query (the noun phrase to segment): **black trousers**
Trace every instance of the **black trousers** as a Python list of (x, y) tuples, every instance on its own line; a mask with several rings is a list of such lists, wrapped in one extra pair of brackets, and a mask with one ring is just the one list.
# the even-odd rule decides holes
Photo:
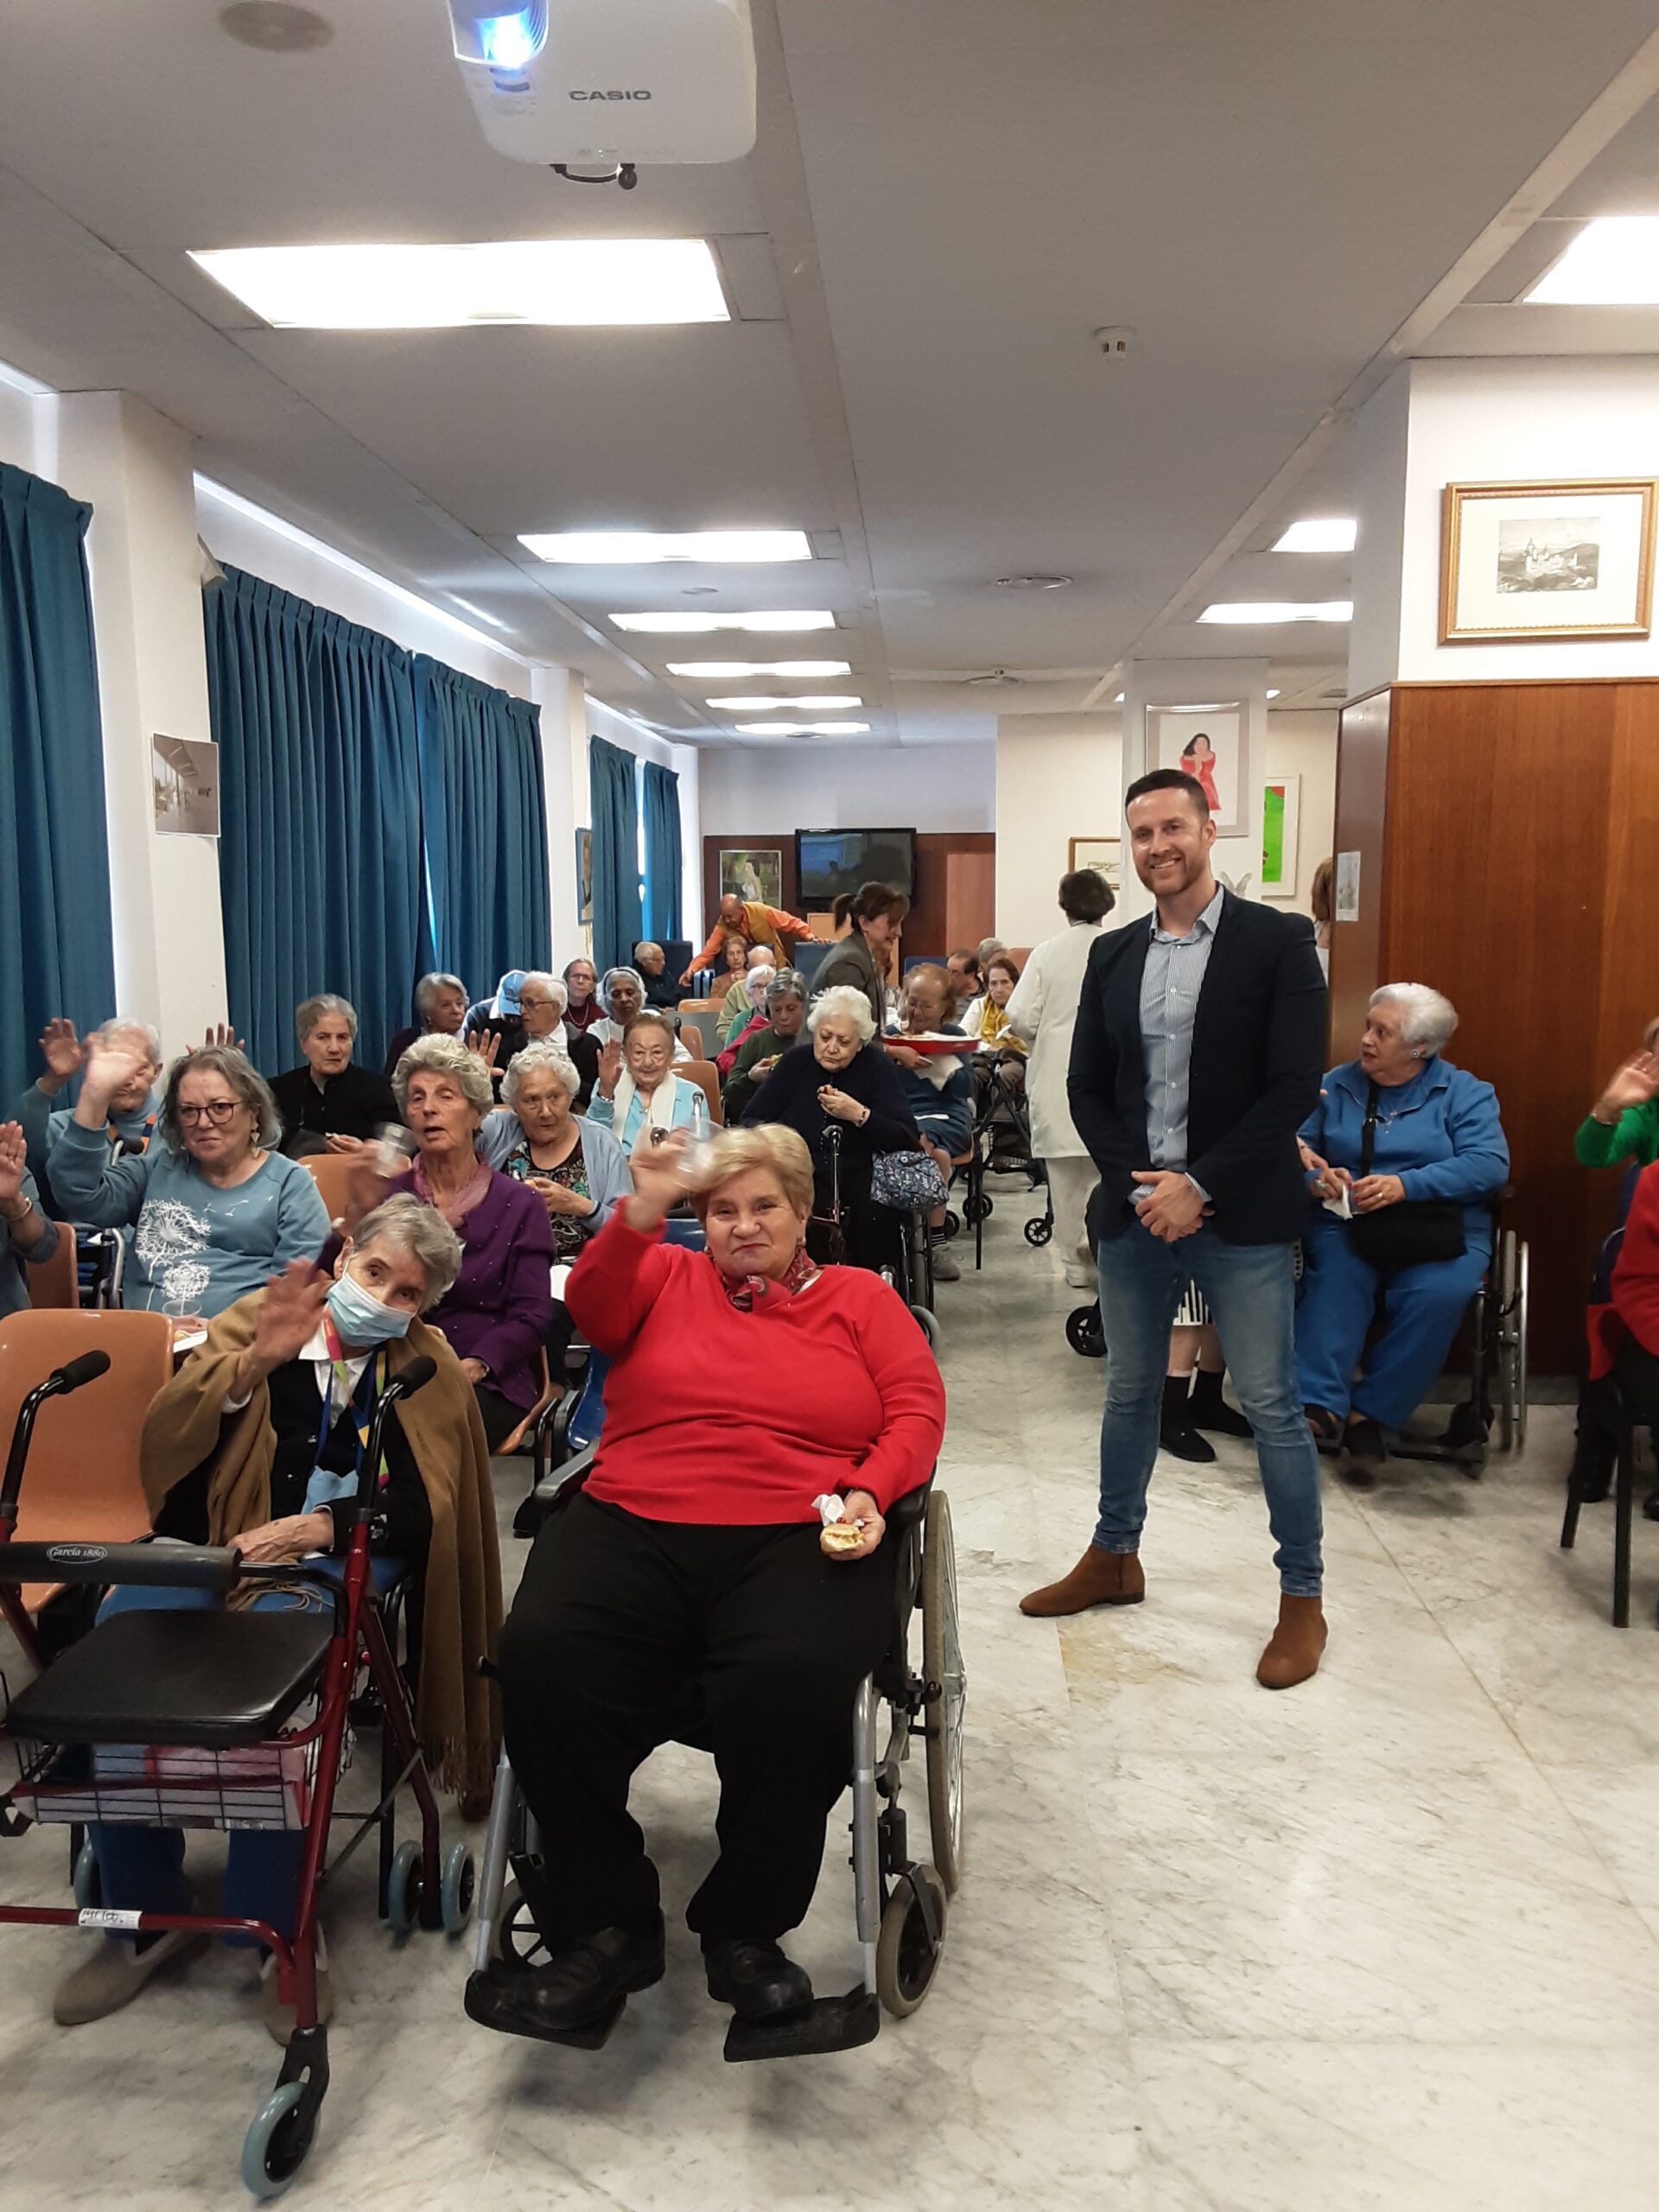
[[(1586, 1379), (1581, 1387), (1578, 1414), (1578, 1433), (1581, 1452), (1610, 1472), (1618, 1456), (1618, 1398), (1608, 1376), (1597, 1381)], [(1659, 1358), (1630, 1339), (1620, 1344), (1615, 1356), (1613, 1371), (1624, 1398), (1635, 1414), (1638, 1425), (1659, 1428)]]
[(485, 1431), (488, 1450), (493, 1456), (505, 1440), (525, 1419), (525, 1410), (515, 1405), (487, 1383), (474, 1386), (476, 1398)]
[[(840, 1163), (839, 1184), (844, 1264), (877, 1272), (898, 1266), (901, 1217), (896, 1211), (876, 1205), (871, 1194), (873, 1164), (868, 1158)], [(806, 1241), (810, 1255), (822, 1265), (831, 1262), (831, 1235), (826, 1222), (830, 1203), (830, 1179), (827, 1165), (819, 1164), (815, 1179), (815, 1217), (809, 1224)]]
[(713, 1751), (721, 1788), (716, 1825), (721, 1855), (687, 1908), (687, 1923), (705, 1939), (776, 1940), (805, 1917), (817, 1882), (829, 1811), (849, 1781), (854, 1694), (886, 1651), (893, 1617), (894, 1556), (887, 1545), (860, 1562), (834, 1563), (819, 1548), (817, 1523), (736, 1528), (656, 1522), (579, 1495), (538, 1536), (499, 1642), (505, 1738), (516, 1775), (542, 1832), (543, 1867), (524, 1887), (543, 1937), (556, 1949), (598, 1928), (648, 1923), (660, 1907), (658, 1876), (626, 1805), (632, 1775), (651, 1751), (683, 1726), (687, 1685), (700, 1687), (696, 1738)]

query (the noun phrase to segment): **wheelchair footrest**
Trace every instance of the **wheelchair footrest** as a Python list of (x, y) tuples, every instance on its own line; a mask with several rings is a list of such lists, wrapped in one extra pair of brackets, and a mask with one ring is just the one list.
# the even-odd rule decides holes
[(474, 1971), (468, 1978), (463, 1996), (466, 2012), (475, 2023), (495, 2031), (585, 2050), (598, 2050), (604, 2045), (623, 2015), (626, 1998), (619, 1998), (611, 2010), (579, 2026), (559, 2031), (537, 2030), (501, 2001), (504, 1981), (493, 1974)]
[(874, 2042), (880, 2031), (880, 2009), (877, 1997), (860, 1986), (842, 1996), (817, 1999), (807, 2011), (778, 2022), (760, 2024), (734, 2018), (727, 2032), (723, 2056), (728, 2063), (818, 2056), (852, 2050)]

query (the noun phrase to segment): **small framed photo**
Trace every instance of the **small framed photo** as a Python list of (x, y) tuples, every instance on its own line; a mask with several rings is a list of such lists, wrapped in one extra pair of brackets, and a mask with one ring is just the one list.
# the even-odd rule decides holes
[(782, 906), (782, 853), (780, 849), (721, 849), (719, 855), (720, 895), (732, 894), (747, 902), (760, 902), (777, 908)]
[(1659, 478), (1449, 485), (1444, 496), (1440, 643), (1615, 639), (1650, 634), (1656, 494)]
[(1071, 871), (1090, 870), (1103, 876), (1116, 897), (1121, 891), (1122, 840), (1116, 836), (1107, 837), (1074, 837), (1070, 840), (1068, 867)]
[(591, 828), (578, 828), (575, 832), (578, 912), (577, 919), (579, 927), (591, 925), (594, 918), (594, 897)]
[(1299, 889), (1300, 774), (1267, 778), (1264, 783), (1262, 898), (1274, 900), (1294, 899)]
[(218, 747), (215, 742), (177, 739), (155, 734), (152, 737), (152, 788), (155, 828), (157, 833), (217, 837), (220, 830)]
[(1243, 760), (1244, 709), (1239, 702), (1200, 707), (1148, 705), (1147, 759), (1149, 768), (1177, 768), (1192, 776), (1203, 786), (1218, 836), (1240, 836), (1245, 828)]

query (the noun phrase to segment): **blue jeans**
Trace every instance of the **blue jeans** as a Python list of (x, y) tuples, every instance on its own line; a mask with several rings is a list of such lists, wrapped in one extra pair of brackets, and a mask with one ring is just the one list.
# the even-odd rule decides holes
[[(1463, 1317), (1490, 1263), (1490, 1238), (1471, 1237), (1462, 1257), (1408, 1267), (1393, 1272), (1382, 1290), (1382, 1328), (1368, 1348), (1365, 1340), (1374, 1319), (1381, 1276), (1358, 1255), (1344, 1225), (1331, 1217), (1310, 1228), (1304, 1243), (1306, 1269), (1295, 1327), (1300, 1398), (1342, 1417), (1351, 1410), (1397, 1431), (1421, 1403), (1439, 1376)], [(1357, 1383), (1351, 1379), (1363, 1356), (1363, 1371)]]
[(1117, 1237), (1100, 1240), (1097, 1255), (1102, 1317), (1108, 1352), (1106, 1398), (1102, 1426), (1099, 1519), (1092, 1542), (1115, 1554), (1135, 1553), (1145, 1521), (1147, 1489), (1156, 1454), (1171, 1327), (1188, 1279), (1197, 1286), (1212, 1314), (1236, 1395), (1254, 1432), (1282, 1590), (1292, 1596), (1318, 1596), (1322, 1586), (1322, 1520), (1317, 1454), (1295, 1388), (1293, 1249), (1289, 1245), (1229, 1245), (1209, 1225), (1173, 1244), (1161, 1242), (1135, 1220)]

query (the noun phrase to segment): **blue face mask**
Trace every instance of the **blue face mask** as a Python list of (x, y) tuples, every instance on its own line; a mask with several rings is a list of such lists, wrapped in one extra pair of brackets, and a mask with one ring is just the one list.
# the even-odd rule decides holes
[(412, 1317), (408, 1312), (391, 1309), (357, 1283), (345, 1272), (327, 1289), (326, 1304), (341, 1342), (359, 1349), (373, 1348), (405, 1337)]

